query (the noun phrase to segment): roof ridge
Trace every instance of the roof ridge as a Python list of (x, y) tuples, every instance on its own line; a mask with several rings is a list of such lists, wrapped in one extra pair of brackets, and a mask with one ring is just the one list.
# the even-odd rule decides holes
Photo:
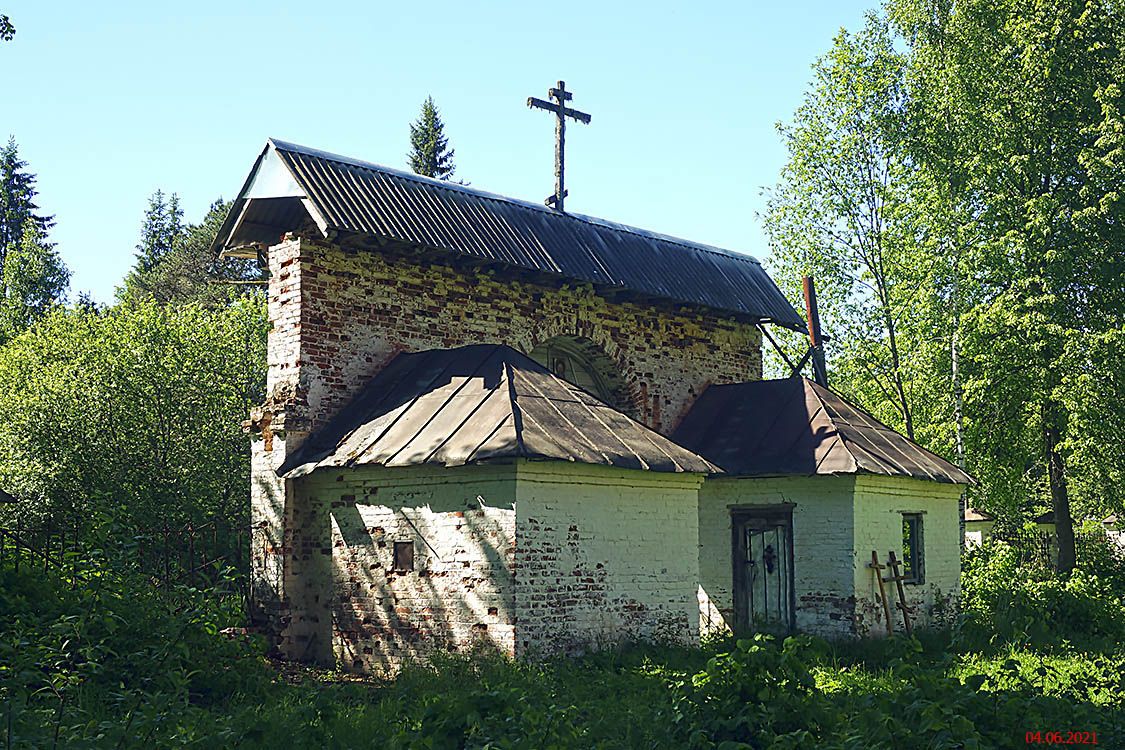
[(502, 364), (504, 375), (507, 380), (509, 402), (514, 423), (513, 426), (519, 454), (527, 457), (528, 453), (523, 434), (523, 423), (524, 417), (522, 409), (518, 403), (514, 383), (514, 378), (511, 363), (505, 359)]
[[(950, 465), (957, 469), (963, 476), (971, 482), (975, 482), (965, 469), (932, 451), (914, 440), (887, 425), (865, 409), (825, 386), (821, 386), (806, 378), (808, 382), (826, 391), (874, 423), (876, 431), (890, 433), (906, 441), (911, 445), (933, 458)], [(850, 427), (860, 427), (845, 419), (839, 420)], [(817, 398), (823, 403), (821, 396), (817, 393)], [(836, 419), (830, 418), (836, 424)], [(849, 453), (855, 457), (849, 448)]]
[(451, 191), (529, 208), (550, 216), (556, 216), (642, 237), (655, 238), (677, 245), (689, 250), (696, 250), (755, 264), (761, 267), (761, 262), (756, 256), (722, 248), (713, 245), (691, 241), (687, 239), (584, 214), (561, 212), (533, 202), (457, 183), (441, 180), (372, 162), (305, 146), (270, 137), (267, 142), (278, 150), (298, 153), (346, 165), (388, 174), (410, 181)]
[[(848, 406), (855, 408), (863, 414), (871, 419), (875, 424), (884, 426), (883, 423), (854, 406), (838, 394), (808, 378), (804, 378), (828, 419), (835, 429), (837, 438), (843, 448), (851, 458), (857, 473), (869, 473), (871, 470), (864, 469), (855, 451), (857, 449), (862, 451), (870, 457), (875, 463), (889, 468), (893, 471), (896, 467), (872, 453), (857, 442), (849, 439), (843, 431), (839, 429), (838, 421), (828, 410), (823, 397), (818, 391), (822, 389), (829, 394), (835, 396)], [(839, 420), (850, 427), (860, 427), (846, 420)]]

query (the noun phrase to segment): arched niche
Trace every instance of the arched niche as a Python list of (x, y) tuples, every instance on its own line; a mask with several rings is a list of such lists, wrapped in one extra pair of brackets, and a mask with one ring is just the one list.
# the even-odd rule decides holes
[(609, 405), (631, 416), (635, 416), (635, 410), (624, 380), (616, 364), (602, 348), (589, 339), (569, 336), (556, 336), (539, 344), (529, 353), (530, 357), (564, 379), (588, 392)]

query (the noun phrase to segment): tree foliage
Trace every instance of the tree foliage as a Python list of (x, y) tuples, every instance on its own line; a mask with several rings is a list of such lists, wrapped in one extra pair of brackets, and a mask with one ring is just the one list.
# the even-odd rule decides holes
[(6, 147), (0, 150), (0, 343), (32, 324), (64, 299), (69, 282), (69, 272), (47, 235), (54, 222), (52, 217), (39, 214), (36, 202), (35, 174), (26, 171), (27, 163), (20, 157), (15, 139), (10, 138)]
[(34, 202), (38, 191), (35, 186), (36, 176), (26, 170), (27, 162), (20, 157), (18, 147), (14, 137), (10, 137), (6, 146), (0, 150), (0, 277), (8, 254), (14, 248), (19, 245), (27, 228), (34, 227), (44, 234), (54, 224), (53, 218), (38, 213), (39, 206)]
[[(965, 354), (967, 436), (991, 501), (1011, 508), (1032, 498), (1053, 508), (1060, 538), (1060, 565), (1067, 569), (1073, 562), (1070, 522), (1072, 497), (1086, 513), (1122, 507), (1122, 493), (1116, 484), (1101, 485), (1091, 496), (1088, 479), (1100, 471), (1080, 457), (1103, 452), (1098, 444), (1121, 439), (1078, 417), (1083, 410), (1072, 383), (1097, 372), (1105, 365), (1090, 356), (1125, 327), (1125, 255), (1125, 205), (1119, 192), (1125, 178), (1121, 133), (1125, 131), (1120, 86), (1125, 66), (1125, 17), (1119, 5), (1101, 0), (1039, 2), (983, 0), (956, 3), (903, 2), (890, 6), (915, 52), (920, 118), (931, 118), (941, 108), (954, 114), (939, 121), (950, 134), (940, 137), (934, 124), (916, 140), (919, 165), (946, 175), (938, 166), (959, 164), (964, 206), (959, 217), (974, 241), (959, 246), (956, 272), (964, 317), (959, 321)], [(1125, 410), (1125, 392), (1098, 394), (1108, 422)], [(935, 107), (939, 94), (949, 100)], [(1086, 476), (1075, 483), (1076, 469)]]
[(24, 232), (20, 241), (8, 253), (3, 269), (3, 296), (0, 300), (0, 341), (4, 341), (29, 328), (63, 300), (69, 285), (70, 274), (57, 252), (54, 243), (47, 241), (41, 228), (32, 223)]
[(255, 293), (254, 283), (265, 279), (264, 271), (253, 261), (219, 257), (211, 252), (211, 246), (231, 206), (230, 202), (219, 199), (213, 202), (203, 220), (196, 224), (183, 225), (181, 211), (159, 191), (153, 197), (146, 213), (136, 265), (127, 276), (117, 296), (123, 301), (147, 300), (165, 304), (198, 303), (207, 306), (222, 306), (241, 296)]
[(910, 164), (903, 137), (905, 100), (903, 56), (895, 50), (890, 29), (882, 19), (870, 13), (863, 29), (855, 34), (839, 33), (830, 52), (814, 64), (814, 80), (791, 125), (779, 127), (791, 156), (767, 204), (766, 227), (776, 251), (772, 257), (780, 283), (792, 291), (799, 290), (801, 275), (813, 275), (818, 281), (818, 298), (831, 335), (842, 343), (830, 362), (844, 391), (866, 403), (885, 419), (914, 438), (915, 382), (917, 370), (905, 359), (916, 351), (919, 332), (930, 325), (924, 295), (930, 291), (931, 267), (914, 240), (917, 229)]
[(150, 197), (142, 225), (140, 241), (136, 248), (136, 268), (140, 273), (150, 271), (172, 252), (181, 241), (185, 228), (183, 221), (183, 211), (179, 203), (179, 196), (175, 193), (166, 196), (163, 191), (158, 189)]
[(164, 520), (173, 523), (198, 522), (218, 516), (228, 520), (246, 519), (249, 463), (247, 441), (239, 426), (251, 406), (264, 399), (266, 313), (262, 299), (251, 297), (215, 311), (195, 305), (163, 306), (141, 302), (100, 311), (58, 309), (0, 350), (0, 483), (24, 501), (23, 512), (38, 516), (70, 518), (105, 515), (142, 529)]
[(417, 174), (443, 180), (451, 179), (455, 170), (454, 160), (454, 150), (449, 148), (448, 138), (444, 134), (444, 124), (441, 119), (439, 111), (431, 96), (423, 102), (418, 120), (410, 125), (410, 134), (411, 150), (409, 156), (410, 168)]
[(827, 326), (837, 339), (833, 350), (834, 382), (892, 423), (948, 456), (963, 442), (966, 464), (982, 480), (975, 502), (1001, 512), (1049, 506), (1057, 512), (1063, 568), (1070, 564), (1070, 501), (1082, 516), (1121, 508), (1119, 431), (1125, 400), (1118, 377), (1105, 366), (1125, 321), (1125, 207), (1119, 191), (1125, 180), (1125, 119), (1122, 115), (1123, 9), (1109, 0), (968, 0), (891, 0), (885, 15), (870, 15), (862, 32), (841, 35), (815, 69), (815, 80), (792, 125), (782, 129), (791, 154), (766, 216), (781, 278), (793, 289), (794, 277), (809, 270), (819, 276)]

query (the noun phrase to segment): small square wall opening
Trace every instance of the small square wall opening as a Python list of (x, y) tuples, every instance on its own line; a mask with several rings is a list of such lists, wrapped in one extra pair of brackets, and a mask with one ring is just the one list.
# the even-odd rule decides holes
[(410, 572), (414, 570), (414, 543), (411, 539), (410, 541), (395, 541), (393, 549), (393, 566), (396, 571), (403, 572)]

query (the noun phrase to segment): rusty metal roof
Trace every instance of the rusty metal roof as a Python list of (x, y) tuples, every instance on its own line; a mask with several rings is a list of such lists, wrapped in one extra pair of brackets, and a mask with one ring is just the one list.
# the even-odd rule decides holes
[(802, 331), (805, 323), (754, 257), (573, 213), (562, 213), (547, 207), (272, 139), (268, 140), (214, 243), (218, 252), (257, 242), (274, 243), (282, 232), (296, 230), (311, 218), (326, 237), (347, 233), (412, 244), (612, 288), (627, 290), (653, 297), (740, 314)]
[(752, 476), (841, 474), (865, 473), (916, 478), (948, 483), (969, 484), (975, 481), (960, 468), (904, 437), (833, 392), (805, 378), (786, 379), (710, 386), (697, 400), (671, 437), (679, 444), (702, 455), (731, 475)]
[(439, 465), (454, 466), (490, 460), (520, 458), (552, 459), (653, 471), (710, 473), (717, 470), (712, 464), (603, 403), (508, 346), (489, 344), (397, 355), (330, 424), (309, 438), (278, 471), (290, 479), (323, 467)]

